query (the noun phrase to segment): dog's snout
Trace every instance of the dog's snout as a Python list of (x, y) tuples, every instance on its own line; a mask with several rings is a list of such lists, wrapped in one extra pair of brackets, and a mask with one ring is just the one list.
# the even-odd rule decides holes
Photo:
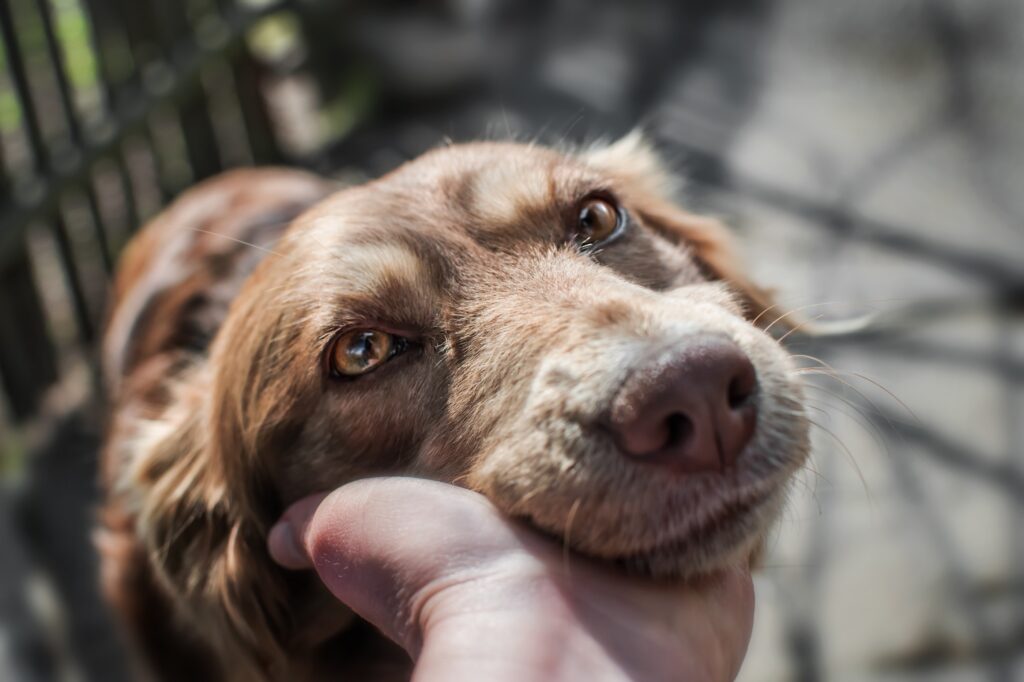
[(685, 347), (660, 358), (657, 362), (632, 374), (616, 398), (607, 423), (621, 451), (630, 458), (690, 473), (725, 469), (735, 462), (753, 435), (757, 416), (754, 394), (757, 386), (756, 370), (747, 355), (732, 341), (719, 336), (704, 336), (688, 340)]

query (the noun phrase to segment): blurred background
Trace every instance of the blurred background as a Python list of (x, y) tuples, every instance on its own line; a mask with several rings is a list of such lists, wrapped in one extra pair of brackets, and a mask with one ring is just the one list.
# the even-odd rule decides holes
[(100, 600), (90, 539), (102, 402), (93, 359), (111, 265), (133, 231), (185, 187), (224, 168), (263, 163), (292, 163), (353, 182), (375, 176), (448, 139), (535, 139), (558, 144), (610, 139), (641, 125), (688, 183), (687, 204), (734, 225), (756, 279), (778, 290), (784, 312), (824, 325), (825, 337), (797, 331), (785, 340), (807, 369), (816, 454), (797, 484), (760, 577), (755, 632), (741, 680), (1024, 680), (1024, 0), (721, 0), (600, 2), (523, 0), (0, 0), (0, 680), (129, 680), (119, 642)]

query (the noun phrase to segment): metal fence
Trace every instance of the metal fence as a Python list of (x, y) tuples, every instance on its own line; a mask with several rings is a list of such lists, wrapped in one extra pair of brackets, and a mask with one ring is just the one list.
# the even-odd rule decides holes
[[(19, 681), (65, 679), (127, 680), (133, 678), (110, 619), (97, 594), (97, 565), (90, 539), (96, 500), (96, 465), (102, 427), (96, 348), (113, 267), (121, 247), (142, 224), (183, 189), (221, 170), (242, 165), (316, 162), (310, 147), (293, 144), (274, 107), (273, 89), (298, 74), (312, 74), (317, 54), (302, 41), (315, 6), (279, 0), (1, 0), (0, 9), (0, 453), (0, 677)], [(312, 126), (316, 118), (307, 113), (301, 125)]]
[[(4, 0), (0, 5), (3, 63), (0, 72), (0, 376), (9, 414), (19, 421), (33, 415), (43, 394), (69, 365), (64, 360), (91, 349), (102, 317), (105, 288), (118, 248), (143, 221), (183, 187), (233, 165), (282, 161), (262, 87), (263, 78), (272, 65), (259, 60), (246, 37), (257, 22), (287, 10), (287, 2), (244, 3), (208, 0), (196, 2), (117, 0)], [(64, 287), (40, 289), (40, 278), (49, 280), (56, 268)]]

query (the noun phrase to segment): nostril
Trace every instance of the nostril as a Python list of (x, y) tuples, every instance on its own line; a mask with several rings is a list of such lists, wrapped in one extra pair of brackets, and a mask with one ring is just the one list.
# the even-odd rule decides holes
[(681, 413), (672, 413), (666, 418), (667, 436), (664, 449), (676, 448), (689, 439), (694, 430), (694, 426), (689, 417)]
[(740, 379), (733, 379), (730, 383), (728, 389), (728, 403), (730, 408), (737, 409), (745, 405), (750, 398), (752, 391)]
[(752, 365), (747, 363), (740, 371), (737, 375), (732, 378), (727, 389), (727, 396), (728, 404), (731, 409), (738, 409), (748, 404), (754, 393), (757, 385), (757, 380), (756, 373)]

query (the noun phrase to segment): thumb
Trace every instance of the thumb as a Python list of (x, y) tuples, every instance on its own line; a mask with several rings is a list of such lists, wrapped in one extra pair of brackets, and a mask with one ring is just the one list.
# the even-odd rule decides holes
[(328, 493), (317, 493), (292, 504), (285, 512), (281, 519), (272, 527), (268, 535), (268, 550), (272, 559), (283, 567), (294, 570), (311, 568), (313, 565), (303, 541), (306, 531), (313, 516), (322, 502), (328, 497)]
[(459, 583), (459, 576), (479, 572), (480, 568), (520, 544), (515, 531), (488, 501), (479, 494), (438, 482), (409, 478), (389, 477), (363, 480), (345, 485), (331, 493), (308, 497), (291, 506), (268, 536), (268, 548), (275, 561), (288, 568), (313, 568), (334, 596), (416, 656), (422, 644), (423, 618), (422, 607), (426, 598), (444, 587)]

